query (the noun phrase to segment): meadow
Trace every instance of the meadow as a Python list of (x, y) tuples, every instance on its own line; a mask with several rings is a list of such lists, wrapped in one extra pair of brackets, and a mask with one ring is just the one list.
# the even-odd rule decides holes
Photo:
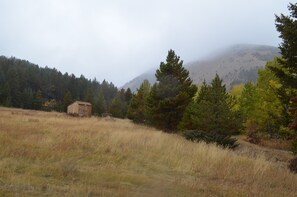
[(127, 196), (246, 196), (297, 196), (297, 175), (291, 173), (285, 168), (272, 161), (267, 160), (264, 155), (258, 155), (257, 158), (239, 154), (235, 151), (223, 149), (214, 145), (209, 145), (202, 143), (193, 143), (184, 139), (180, 135), (169, 134), (144, 126), (134, 124), (127, 120), (92, 117), (93, 118), (84, 118), (70, 117), (63, 113), (35, 111), (16, 109), (0, 108), (0, 196)]

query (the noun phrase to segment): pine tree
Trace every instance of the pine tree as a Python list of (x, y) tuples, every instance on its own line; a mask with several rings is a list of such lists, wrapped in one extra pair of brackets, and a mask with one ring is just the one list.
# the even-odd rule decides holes
[[(193, 130), (197, 129), (197, 123), (195, 120), (199, 115), (201, 110), (202, 112), (203, 110), (204, 114), (208, 112), (208, 108), (204, 105), (202, 103), (208, 99), (209, 87), (206, 83), (205, 79), (204, 81), (198, 92), (198, 94), (197, 98), (188, 105), (183, 115), (182, 121), (180, 122), (178, 127), (180, 131), (181, 130)], [(210, 122), (206, 123), (205, 121), (203, 124), (201, 120), (200, 123), (200, 129), (205, 130), (210, 130), (202, 127), (210, 125)], [(211, 114), (207, 115), (209, 116), (213, 115)], [(206, 107), (205, 109), (202, 108)], [(205, 119), (206, 121), (208, 120), (206, 119)]]
[(73, 100), (72, 101), (72, 96), (70, 91), (66, 91), (65, 95), (64, 93), (63, 102), (63, 111), (66, 112), (67, 110), (68, 105), (70, 105), (71, 104)]
[[(121, 89), (113, 100), (110, 106), (110, 114), (111, 112), (114, 117), (122, 118), (126, 118), (128, 109), (128, 104), (129, 106), (130, 100), (129, 99), (131, 98), (130, 94), (132, 94), (131, 91), (127, 93), (128, 92), (123, 89)], [(128, 90), (130, 90), (129, 88)]]
[(0, 105), (3, 105), (9, 107), (9, 104), (8, 106), (6, 100), (7, 102), (7, 100), (10, 96), (10, 87), (8, 82), (4, 82), (6, 83), (1, 84), (0, 89)]
[(33, 92), (31, 88), (25, 88), (22, 94), (22, 98), (23, 102), (22, 108), (28, 109), (32, 109), (33, 103)]
[(279, 37), (283, 40), (279, 47), (282, 57), (277, 59), (281, 66), (279, 67), (269, 67), (281, 81), (281, 82), (285, 87), (289, 87), (297, 89), (297, 20), (296, 22), (297, 16), (297, 3), (294, 4), (290, 3), (288, 7), (290, 12), (290, 16), (286, 16), (282, 14), (280, 16), (276, 16), (276, 30), (281, 33)]
[(289, 102), (296, 97), (297, 93), (297, 19), (297, 3), (291, 3), (287, 6), (290, 13), (289, 17), (282, 14), (276, 17), (275, 23), (277, 31), (280, 33), (279, 37), (283, 40), (279, 46), (281, 53), (282, 57), (279, 57), (278, 60), (279, 65), (277, 66), (273, 65), (268, 68), (278, 77), (278, 78), (282, 86), (278, 90), (278, 95), (281, 100), (283, 108), (283, 116), (285, 120), (281, 123), (287, 125), (291, 120), (291, 119), (288, 113), (288, 109), (292, 103)]
[(111, 83), (109, 83), (106, 81), (104, 79), (101, 85), (101, 90), (104, 96), (106, 102), (107, 108), (110, 108), (111, 103), (115, 97), (116, 97), (118, 93), (118, 89)]
[(211, 85), (203, 84), (198, 94), (196, 101), (189, 105), (186, 111), (180, 124), (180, 129), (185, 130), (198, 130), (220, 134), (226, 135), (237, 134), (241, 128), (241, 117), (238, 111), (234, 111), (235, 99), (226, 91), (226, 87), (222, 83), (222, 81), (217, 74), (212, 81)]
[(235, 98), (228, 93), (225, 86), (222, 81), (216, 73), (216, 75), (214, 79), (211, 84), (209, 97), (211, 105), (213, 109), (214, 118), (212, 126), (212, 130), (220, 134), (224, 134), (228, 135), (233, 134), (238, 134), (241, 128), (241, 117), (239, 112), (234, 110), (234, 105), (235, 107), (236, 102)]
[(147, 99), (149, 95), (151, 87), (151, 86), (148, 80), (144, 80), (137, 91), (132, 97), (132, 99), (128, 109), (128, 118), (132, 120), (137, 123), (144, 123), (146, 120), (146, 107)]
[(103, 94), (101, 90), (95, 99), (94, 106), (94, 110), (93, 110), (95, 114), (100, 115), (103, 113), (105, 113), (107, 110), (106, 102)]
[(17, 71), (17, 69), (13, 68), (12, 68), (8, 70), (7, 75), (9, 85), (10, 89), (10, 93), (12, 105), (14, 107), (21, 107), (23, 103), (22, 98), (22, 96), (20, 88), (20, 77)]
[(192, 101), (186, 108), (181, 121), (180, 121), (178, 126), (178, 130), (193, 130), (197, 128), (196, 122), (194, 122), (195, 117), (198, 115), (198, 107), (196, 102), (194, 101)]
[(34, 94), (32, 108), (38, 110), (40, 110), (42, 106), (43, 99), (41, 90), (39, 90)]
[(292, 104), (293, 104), (291, 108), (290, 107), (289, 111), (293, 119), (291, 123), (289, 124), (289, 128), (292, 129), (296, 130), (297, 132), (297, 97), (295, 97), (291, 99)]
[(160, 67), (155, 74), (157, 81), (152, 88), (148, 100), (149, 116), (150, 124), (156, 127), (165, 131), (172, 132), (176, 132), (178, 124), (181, 120), (186, 107), (191, 102), (192, 98), (197, 90), (196, 86), (192, 84), (192, 81), (189, 77), (189, 72), (183, 67), (183, 63), (173, 50), (169, 50), (166, 62), (161, 62)]
[(128, 88), (125, 92), (125, 100), (129, 105), (130, 103), (130, 102), (133, 96), (132, 92), (130, 88)]
[(113, 116), (119, 118), (125, 118), (125, 111), (126, 107), (125, 104), (122, 99), (118, 94), (113, 100), (111, 103), (110, 108), (109, 110), (112, 115)]
[(277, 58), (278, 64), (276, 67), (275, 63), (268, 67), (275, 75), (279, 79), (282, 86), (277, 91), (280, 98), (284, 107), (284, 115), (286, 118), (286, 122), (283, 124), (289, 124), (290, 119), (286, 111), (290, 104), (290, 99), (296, 96), (297, 92), (297, 19), (297, 3), (294, 4), (290, 3), (288, 7), (290, 13), (289, 17), (282, 14), (276, 17), (275, 23), (277, 31), (281, 34), (278, 36), (282, 39), (282, 43), (278, 46), (281, 52), (281, 57)]
[(93, 101), (94, 97), (93, 92), (91, 88), (88, 88), (86, 92), (83, 100), (87, 102), (89, 102), (93, 104)]

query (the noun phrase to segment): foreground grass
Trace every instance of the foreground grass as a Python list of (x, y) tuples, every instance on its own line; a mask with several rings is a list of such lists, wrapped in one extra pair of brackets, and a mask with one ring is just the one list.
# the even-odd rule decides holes
[(243, 156), (239, 156), (230, 151), (221, 149), (211, 145), (191, 143), (176, 135), (171, 135), (149, 128), (135, 125), (126, 120), (111, 120), (94, 118), (82, 119), (71, 117), (57, 113), (50, 113), (0, 108), (0, 196), (102, 196), (297, 196), (297, 176), (261, 157), (254, 159)]

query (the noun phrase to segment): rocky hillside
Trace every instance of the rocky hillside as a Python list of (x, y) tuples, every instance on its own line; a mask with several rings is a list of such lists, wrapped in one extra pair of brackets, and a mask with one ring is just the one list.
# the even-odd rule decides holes
[[(231, 87), (234, 84), (250, 81), (255, 81), (257, 77), (257, 70), (260, 68), (265, 66), (266, 62), (272, 59), (279, 54), (279, 48), (271, 46), (255, 45), (236, 45), (226, 49), (207, 59), (195, 61), (185, 64), (185, 67), (190, 71), (190, 76), (196, 84), (201, 84), (205, 80), (209, 83), (217, 72), (223, 80), (227, 87)], [(153, 70), (140, 75), (123, 86), (123, 88), (131, 88), (132, 91), (135, 91), (146, 78), (152, 83), (156, 82), (155, 81), (155, 71)]]

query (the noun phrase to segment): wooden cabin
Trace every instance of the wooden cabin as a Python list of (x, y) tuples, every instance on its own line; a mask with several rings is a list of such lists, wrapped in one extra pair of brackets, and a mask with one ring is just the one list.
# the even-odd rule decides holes
[(67, 107), (67, 114), (75, 116), (84, 117), (90, 117), (92, 112), (92, 104), (88, 102), (76, 101), (74, 102)]

